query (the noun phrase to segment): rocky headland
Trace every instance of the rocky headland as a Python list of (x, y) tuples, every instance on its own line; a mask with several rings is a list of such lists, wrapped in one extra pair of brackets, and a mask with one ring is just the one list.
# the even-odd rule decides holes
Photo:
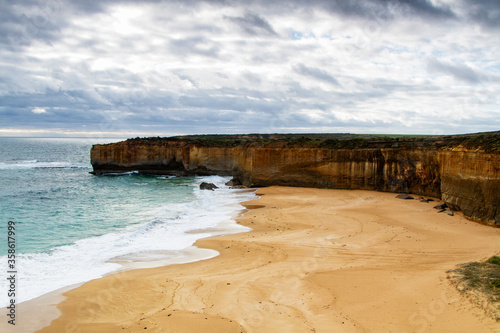
[(224, 175), (236, 177), (243, 185), (250, 187), (261, 187), (275, 185), (322, 188), (373, 190), (379, 191), (416, 194), (440, 198), (454, 211), (461, 211), (470, 219), (493, 226), (500, 226), (500, 132), (491, 132), (454, 136), (390, 136), (345, 134), (217, 135), (186, 136), (163, 138), (137, 138), (115, 143), (93, 146), (91, 150), (91, 161), (95, 175), (133, 171), (150, 174), (177, 175)]

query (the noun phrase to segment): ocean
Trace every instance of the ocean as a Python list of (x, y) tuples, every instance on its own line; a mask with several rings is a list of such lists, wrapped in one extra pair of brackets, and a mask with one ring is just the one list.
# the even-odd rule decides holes
[[(94, 140), (85, 138), (0, 138), (0, 267), (2, 267), (0, 283), (0, 306), (6, 306), (11, 298), (7, 296), (8, 248), (9, 221), (15, 222), (15, 236), (16, 304), (64, 287), (76, 285), (116, 271), (137, 267), (148, 267), (176, 262), (185, 262), (207, 258), (216, 255), (215, 251), (198, 250), (192, 246), (197, 239), (223, 234), (248, 231), (248, 228), (239, 225), (233, 220), (245, 209), (240, 203), (257, 198), (254, 191), (231, 189), (223, 184), (230, 178), (217, 176), (201, 177), (174, 177), (143, 175), (134, 172), (100, 176), (92, 176), (89, 154), (92, 144), (114, 142), (119, 140)], [(211, 182), (220, 187), (214, 191), (199, 190), (200, 182)]]

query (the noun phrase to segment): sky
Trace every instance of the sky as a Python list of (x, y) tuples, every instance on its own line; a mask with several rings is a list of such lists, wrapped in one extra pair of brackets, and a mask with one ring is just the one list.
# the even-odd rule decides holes
[(166, 136), (184, 134), (305, 133), (448, 134), (456, 134), (500, 130), (500, 0), (312, 0), (306, 1), (244, 0), (183, 0), (146, 1), (116, 0), (85, 1), (75, 0), (0, 0), (0, 136)]

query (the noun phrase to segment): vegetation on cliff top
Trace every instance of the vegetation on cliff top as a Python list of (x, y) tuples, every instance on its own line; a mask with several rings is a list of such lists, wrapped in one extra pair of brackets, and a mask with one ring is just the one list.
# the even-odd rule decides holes
[(235, 135), (192, 135), (168, 137), (154, 137), (127, 139), (128, 143), (153, 144), (165, 144), (173, 142), (183, 142), (208, 147), (230, 147), (250, 145), (264, 147), (298, 147), (344, 149), (379, 148), (449, 148), (461, 146), (467, 149), (480, 149), (489, 152), (500, 152), (500, 131), (493, 132), (459, 135), (435, 136), (413, 135), (409, 136), (401, 135), (376, 135), (343, 133), (329, 134), (257, 134)]

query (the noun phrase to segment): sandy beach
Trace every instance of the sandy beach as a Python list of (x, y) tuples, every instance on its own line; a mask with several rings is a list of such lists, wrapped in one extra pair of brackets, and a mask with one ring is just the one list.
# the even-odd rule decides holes
[(446, 277), (446, 271), (460, 263), (485, 259), (500, 252), (500, 230), (469, 221), (459, 214), (448, 216), (433, 209), (435, 202), (423, 203), (417, 200), (399, 200), (394, 193), (280, 187), (269, 187), (257, 191), (261, 198), (244, 204), (249, 210), (238, 220), (240, 224), (251, 227), (253, 231), (200, 240), (196, 247), (218, 250), (219, 256), (198, 262), (127, 271), (88, 282), (66, 293), (66, 299), (58, 305), (61, 316), (39, 332), (335, 332), (500, 332), (500, 324), (486, 316), (484, 311), (459, 293)]

